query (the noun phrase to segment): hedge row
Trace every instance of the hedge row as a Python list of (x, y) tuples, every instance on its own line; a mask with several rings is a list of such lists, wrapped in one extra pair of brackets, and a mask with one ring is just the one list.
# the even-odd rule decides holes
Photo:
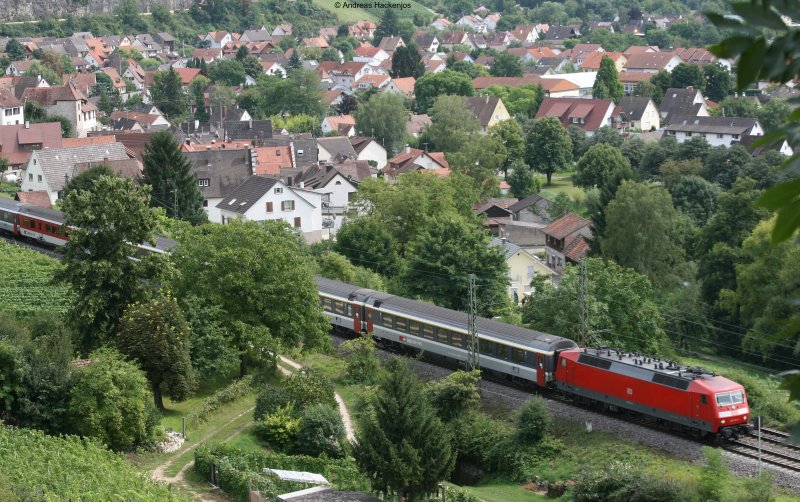
[(253, 377), (249, 375), (234, 382), (203, 400), (195, 409), (186, 416), (186, 420), (189, 427), (195, 428), (205, 421), (209, 415), (222, 406), (250, 393), (253, 389)]
[(278, 483), (262, 474), (264, 468), (303, 471), (322, 474), (335, 489), (369, 491), (369, 483), (359, 472), (354, 462), (341, 459), (333, 460), (322, 457), (313, 457), (301, 455), (289, 455), (277, 453), (243, 451), (239, 449), (223, 445), (201, 445), (195, 451), (195, 471), (210, 481), (213, 467), (217, 467), (217, 483), (222, 490), (238, 500), (248, 500), (248, 485), (253, 489), (258, 489), (264, 496), (273, 496), (297, 489), (307, 488), (309, 486), (292, 483)]

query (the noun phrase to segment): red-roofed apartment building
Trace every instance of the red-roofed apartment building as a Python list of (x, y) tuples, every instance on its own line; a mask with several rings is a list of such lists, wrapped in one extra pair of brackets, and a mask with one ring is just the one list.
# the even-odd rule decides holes
[(535, 117), (537, 119), (544, 117), (555, 117), (559, 119), (563, 126), (576, 125), (585, 131), (590, 137), (598, 128), (606, 126), (613, 127), (615, 123), (615, 106), (613, 100), (602, 100), (578, 98), (544, 98)]
[(545, 246), (546, 264), (558, 272), (564, 269), (567, 263), (577, 264), (587, 253), (589, 249), (588, 241), (592, 238), (591, 222), (573, 213), (568, 213), (550, 224), (543, 229), (546, 239)]

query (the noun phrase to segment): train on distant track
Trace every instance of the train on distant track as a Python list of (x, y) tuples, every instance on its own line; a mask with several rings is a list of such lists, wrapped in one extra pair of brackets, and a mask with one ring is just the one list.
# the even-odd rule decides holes
[[(9, 199), (0, 198), (0, 232), (12, 236), (52, 247), (62, 247), (69, 241), (69, 227), (65, 225), (64, 215), (61, 211), (20, 202)], [(131, 257), (138, 258), (144, 253), (166, 253), (177, 244), (174, 240), (156, 236), (155, 243), (143, 243), (133, 246)]]
[[(555, 390), (571, 396), (576, 400), (590, 402), (612, 411), (627, 410), (702, 436), (731, 438), (751, 432), (750, 413), (744, 386), (699, 368), (684, 367), (672, 362), (602, 347), (582, 348), (569, 339), (484, 318), (478, 318), (475, 324), (478, 341), (479, 363), (482, 371), (541, 388)], [(470, 353), (469, 320), (465, 313), (321, 277), (316, 277), (321, 307), (335, 329), (352, 334), (368, 333), (380, 343), (422, 351), (462, 363), (467, 361)]]

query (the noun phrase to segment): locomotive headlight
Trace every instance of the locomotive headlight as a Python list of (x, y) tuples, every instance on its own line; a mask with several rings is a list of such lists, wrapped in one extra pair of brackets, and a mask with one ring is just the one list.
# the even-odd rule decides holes
[(721, 420), (721, 424), (725, 424), (726, 422), (726, 420)]

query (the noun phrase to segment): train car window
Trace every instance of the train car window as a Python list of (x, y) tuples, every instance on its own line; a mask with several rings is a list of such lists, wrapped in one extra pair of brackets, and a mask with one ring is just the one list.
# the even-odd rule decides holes
[(523, 362), (525, 358), (525, 354), (523, 350), (515, 348), (512, 348), (511, 351), (512, 360), (517, 363), (521, 363)]
[(2, 220), (9, 223), (13, 222), (13, 217), (11, 213), (4, 211), (0, 211), (0, 220)]
[(385, 327), (392, 328), (393, 326), (393, 320), (394, 322), (393, 316), (387, 314), (383, 314), (382, 317), (382, 325)]
[(561, 365), (562, 367), (566, 367), (567, 366), (567, 362), (566, 359), (562, 358), (561, 359)]
[(372, 321), (373, 319), (373, 312), (371, 309), (367, 309), (366, 318), (367, 316), (367, 321)]
[(407, 330), (407, 321), (406, 319), (401, 317), (397, 317), (395, 325), (397, 330), (406, 332)]
[(436, 340), (439, 342), (447, 344), (449, 343), (448, 336), (448, 330), (440, 328), (436, 328)]
[(345, 303), (345, 315), (352, 317), (353, 312), (352, 308), (352, 305), (348, 303)]
[(458, 332), (451, 332), (451, 344), (457, 346), (462, 347), (463, 345), (463, 341), (464, 339), (462, 334)]
[(409, 332), (410, 334), (419, 336), (421, 331), (420, 325), (421, 324), (415, 321), (410, 321), (409, 326)]
[(433, 326), (426, 324), (424, 325), (423, 326), (423, 334), (424, 338), (430, 339), (432, 340), (434, 339), (434, 335)]
[(332, 300), (328, 298), (323, 297), (322, 301), (323, 309), (324, 310), (328, 312), (332, 312), (333, 310)]
[(479, 350), (481, 354), (489, 355), (493, 355), (494, 350), (493, 342), (483, 339), (479, 339)]
[(495, 346), (495, 354), (497, 358), (506, 360), (507, 358), (508, 360), (508, 347), (504, 345), (497, 343)]

